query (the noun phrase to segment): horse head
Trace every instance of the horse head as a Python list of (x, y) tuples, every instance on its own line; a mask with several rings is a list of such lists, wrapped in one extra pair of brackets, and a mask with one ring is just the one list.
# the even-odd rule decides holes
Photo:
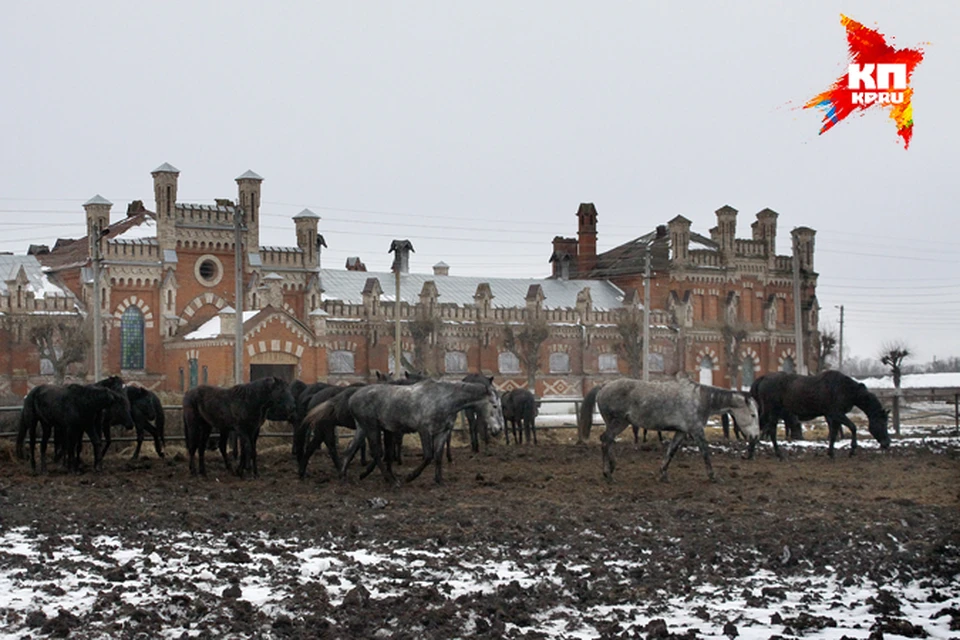
[(890, 411), (881, 408), (878, 412), (871, 412), (868, 418), (868, 428), (872, 436), (879, 442), (881, 449), (887, 449), (891, 443), (891, 439), (888, 430), (888, 426)]
[(291, 419), (295, 416), (296, 408), (296, 403), (289, 386), (282, 378), (272, 377), (267, 384), (267, 417), (271, 420), (283, 421)]
[(503, 408), (500, 395), (496, 388), (491, 383), (486, 389), (486, 396), (487, 402), (484, 406), (489, 408), (488, 414), (483, 416), (486, 422), (490, 435), (497, 436), (500, 432), (504, 430), (504, 417)]
[(135, 426), (132, 415), (130, 401), (126, 393), (109, 389), (105, 389), (109, 396), (109, 400), (105, 412), (107, 426), (116, 425), (120, 425), (125, 429), (133, 429)]
[(743, 405), (741, 406), (739, 401), (735, 401), (735, 405), (730, 408), (730, 412), (733, 416), (738, 426), (746, 438), (751, 441), (758, 441), (760, 436), (759, 415), (759, 409), (758, 404), (754, 398), (744, 394), (736, 394), (734, 398), (739, 398), (743, 400)]

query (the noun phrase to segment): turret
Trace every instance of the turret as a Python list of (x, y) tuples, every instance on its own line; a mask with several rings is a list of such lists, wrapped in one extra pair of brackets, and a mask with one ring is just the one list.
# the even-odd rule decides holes
[(88, 255), (93, 258), (95, 244), (99, 239), (99, 234), (106, 230), (109, 225), (110, 211), (113, 204), (98, 194), (83, 204), (86, 214), (86, 219), (88, 243)]
[(765, 244), (766, 255), (771, 260), (775, 260), (776, 250), (776, 238), (778, 213), (766, 207), (756, 215), (756, 221), (752, 226), (754, 240), (763, 240)]
[(245, 224), (247, 228), (245, 239), (248, 253), (257, 253), (259, 249), (259, 233), (261, 190), (262, 177), (250, 170), (249, 170), (235, 179), (238, 185), (238, 202), (243, 211)]
[(321, 217), (308, 209), (305, 209), (293, 217), (296, 229), (297, 245), (303, 251), (304, 259), (304, 267), (309, 268), (319, 267), (320, 244), (326, 246), (322, 237), (318, 233), (318, 223)]
[(680, 214), (668, 222), (668, 231), (670, 235), (671, 251), (671, 261), (679, 266), (687, 263), (689, 256), (690, 230), (691, 222)]
[(718, 235), (717, 236), (717, 241), (720, 245), (722, 261), (726, 264), (732, 262), (735, 255), (735, 245), (737, 210), (727, 205), (716, 211)]
[(799, 257), (799, 265), (801, 270), (812, 273), (814, 270), (814, 253), (815, 235), (816, 231), (808, 227), (799, 227), (794, 229), (791, 233), (793, 241), (796, 245)]
[(155, 210), (157, 218), (157, 237), (161, 250), (176, 250), (175, 221), (179, 170), (168, 163), (164, 163), (151, 173), (154, 181), (155, 203)]

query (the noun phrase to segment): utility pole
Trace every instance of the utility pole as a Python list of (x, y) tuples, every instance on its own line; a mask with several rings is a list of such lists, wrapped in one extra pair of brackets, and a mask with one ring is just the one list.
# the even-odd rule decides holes
[(651, 260), (650, 247), (648, 243), (646, 247), (645, 258), (644, 287), (644, 304), (643, 346), (642, 379), (645, 383), (649, 381), (649, 338), (650, 316), (650, 296)]
[(234, 376), (235, 384), (242, 384), (244, 379), (243, 370), (243, 258), (242, 233), (245, 229), (243, 223), (243, 210), (239, 205), (235, 207), (234, 222), (235, 262), (235, 331)]
[(93, 317), (94, 382), (102, 379), (102, 335), (101, 280), (101, 265), (102, 261), (101, 242), (103, 231), (98, 221), (93, 227), (93, 258), (92, 263), (93, 285), (93, 303), (92, 307)]
[(839, 345), (838, 366), (838, 370), (842, 372), (843, 368), (843, 346), (844, 324), (844, 305), (839, 306), (840, 311), (839, 330)]
[(795, 338), (795, 342), (797, 357), (797, 372), (801, 375), (807, 375), (807, 370), (805, 358), (805, 352), (803, 348), (803, 330), (801, 313), (800, 284), (799, 251), (797, 236), (793, 233), (792, 244), (793, 286), (794, 310)]
[(394, 344), (395, 374), (399, 379), (402, 365), (401, 332), (401, 273), (407, 270), (409, 262), (409, 253), (414, 251), (412, 244), (409, 240), (393, 240), (388, 252), (395, 252), (392, 268), (395, 275), (395, 337)]

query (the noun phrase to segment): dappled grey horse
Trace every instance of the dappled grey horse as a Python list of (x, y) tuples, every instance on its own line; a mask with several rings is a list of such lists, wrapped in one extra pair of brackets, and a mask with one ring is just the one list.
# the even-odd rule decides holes
[(660, 469), (660, 480), (666, 481), (668, 467), (672, 458), (686, 437), (692, 437), (701, 450), (709, 479), (715, 481), (704, 431), (707, 419), (711, 415), (729, 411), (733, 415), (744, 434), (754, 442), (759, 438), (759, 420), (756, 402), (742, 393), (682, 380), (647, 382), (630, 379), (622, 379), (592, 389), (584, 398), (577, 424), (583, 440), (589, 437), (595, 403), (606, 425), (606, 431), (601, 435), (603, 458), (603, 474), (608, 481), (612, 481), (615, 464), (612, 448), (618, 434), (632, 424), (648, 430), (675, 431), (675, 435), (667, 450)]
[[(373, 385), (358, 389), (349, 400), (349, 408), (356, 423), (355, 436), (344, 455), (340, 471), (345, 477), (347, 467), (362, 442), (367, 439), (373, 459), (387, 481), (399, 484), (392, 470), (390, 457), (383, 459), (382, 438), (384, 430), (398, 435), (407, 432), (419, 432), (424, 457), (419, 465), (404, 478), (408, 482), (416, 478), (432, 460), (435, 464), (435, 482), (442, 482), (442, 459), (443, 447), (450, 437), (458, 412), (468, 407), (476, 408), (494, 436), (503, 431), (503, 418), (499, 394), (493, 386), (476, 383), (438, 381), (429, 379), (409, 386)], [(361, 478), (373, 469), (371, 465)]]

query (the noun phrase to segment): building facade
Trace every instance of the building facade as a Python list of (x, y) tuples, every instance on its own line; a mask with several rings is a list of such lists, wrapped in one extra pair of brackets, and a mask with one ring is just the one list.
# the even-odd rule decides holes
[[(577, 397), (596, 382), (639, 372), (642, 270), (637, 271), (636, 247), (622, 247), (596, 255), (596, 209), (581, 204), (579, 239), (554, 239), (554, 277), (543, 279), (484, 278), (449, 275), (450, 267), (440, 262), (430, 274), (410, 273), (408, 259), (401, 260), (398, 304), (394, 272), (368, 272), (359, 258), (349, 258), (345, 269), (323, 268), (319, 216), (306, 209), (292, 219), (296, 246), (260, 246), (262, 178), (250, 170), (236, 178), (236, 200), (221, 199), (212, 204), (191, 204), (178, 201), (180, 171), (167, 163), (153, 171), (154, 209), (132, 201), (121, 219), (111, 221), (113, 204), (98, 195), (84, 205), (88, 235), (32, 251), (46, 278), (63, 292), (63, 302), (90, 312), (94, 303), (102, 305), (103, 375), (116, 374), (158, 390), (182, 391), (198, 384), (234, 385), (235, 287), (237, 270), (242, 274), (243, 382), (266, 375), (344, 383), (370, 379), (376, 371), (393, 370), (394, 332), (399, 315), (403, 366), (454, 379), (477, 372), (495, 376), (500, 389), (534, 385), (537, 395)], [(755, 357), (756, 373), (789, 365), (792, 315), (782, 256), (773, 256), (765, 236), (749, 241), (691, 234), (688, 221), (678, 218), (645, 237), (654, 254), (650, 373), (655, 377), (698, 371), (709, 356), (711, 371), (723, 372), (723, 320), (734, 318), (748, 330), (737, 351)], [(101, 299), (93, 300), (92, 258), (101, 254)], [(27, 353), (21, 378), (25, 382), (40, 369)], [(812, 230), (809, 237), (808, 299), (813, 301)], [(719, 385), (727, 380), (719, 373), (699, 378)], [(242, 223), (238, 253), (236, 219)]]
[(794, 228), (789, 235), (798, 252), (803, 354), (796, 350), (793, 256), (776, 254), (777, 222), (779, 214), (769, 208), (758, 212), (751, 226), (751, 238), (737, 238), (737, 210), (727, 205), (716, 211), (716, 224), (706, 237), (691, 230), (692, 222), (680, 215), (649, 232), (608, 251), (597, 254), (597, 210), (592, 203), (582, 203), (577, 213), (578, 231), (577, 238), (554, 237), (552, 254), (553, 278), (609, 280), (625, 291), (642, 290), (649, 255), (651, 316), (668, 318), (651, 333), (653, 349), (674, 353), (670, 372), (682, 372), (701, 382), (731, 388), (748, 388), (756, 377), (774, 370), (797, 371), (801, 356), (808, 372), (816, 372), (819, 336), (816, 288), (818, 275), (814, 270), (815, 230), (805, 227)]

